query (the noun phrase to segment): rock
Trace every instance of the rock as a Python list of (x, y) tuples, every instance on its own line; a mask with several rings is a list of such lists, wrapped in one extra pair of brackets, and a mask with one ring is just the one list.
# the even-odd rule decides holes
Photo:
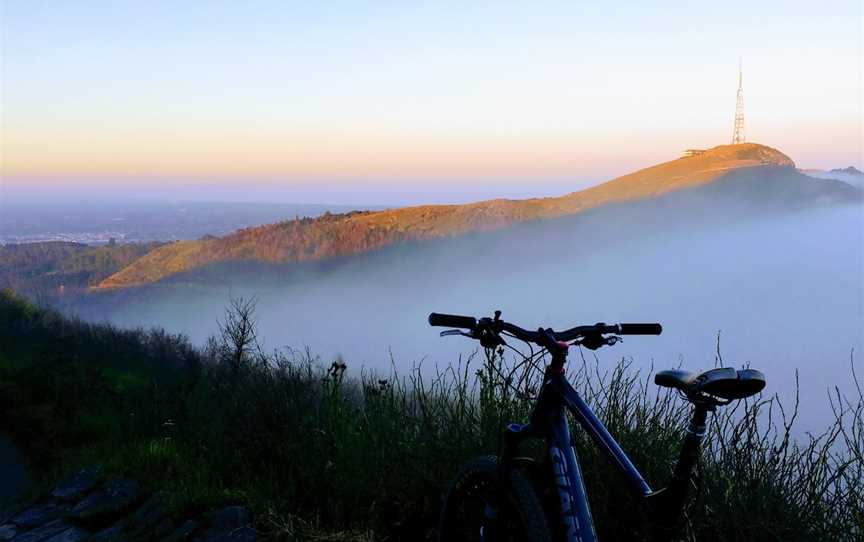
[(228, 536), (221, 539), (224, 542), (230, 541), (233, 542), (257, 542), (257, 533), (250, 524), (239, 529), (232, 531)]
[(162, 540), (173, 531), (174, 527), (173, 521), (169, 518), (163, 518), (152, 530), (150, 534), (152, 538), (158, 540)]
[(209, 528), (198, 538), (203, 542), (245, 542), (257, 540), (257, 533), (250, 525), (251, 519), (250, 512), (243, 506), (230, 506), (213, 512), (208, 517)]
[(257, 541), (257, 533), (249, 524), (241, 527), (226, 531), (211, 529), (206, 532), (200, 540), (203, 542), (253, 542)]
[(136, 538), (158, 523), (164, 518), (165, 512), (161, 497), (155, 495), (150, 498), (137, 510), (129, 517), (129, 525), (127, 529), (133, 538)]
[(64, 501), (77, 501), (83, 497), (97, 486), (100, 481), (100, 472), (98, 468), (90, 468), (82, 470), (63, 479), (51, 492), (51, 496)]
[(208, 516), (208, 521), (211, 528), (219, 530), (230, 530), (239, 528), (247, 525), (251, 522), (250, 513), (245, 507), (239, 506), (229, 506), (213, 512)]
[(57, 519), (34, 529), (21, 534), (14, 538), (14, 542), (42, 542), (70, 528), (70, 526), (61, 520)]
[(47, 539), (45, 542), (80, 542), (87, 539), (89, 537), (89, 533), (78, 528), (74, 527), (69, 527), (69, 528)]
[(29, 529), (40, 526), (60, 517), (65, 510), (55, 503), (47, 503), (28, 508), (11, 518), (11, 522), (22, 528)]
[(166, 542), (185, 542), (191, 540), (209, 542), (257, 542), (258, 535), (251, 523), (251, 514), (244, 506), (231, 506), (210, 512), (202, 528), (197, 521), (187, 520), (178, 526), (167, 513), (164, 497), (158, 493), (144, 500), (141, 486), (134, 480), (116, 479), (101, 483), (101, 475), (97, 469), (85, 469), (60, 481), (45, 498), (49, 501), (0, 515), (0, 542), (105, 542), (158, 540)]
[(198, 529), (198, 523), (192, 520), (187, 520), (170, 534), (164, 538), (164, 542), (181, 542), (186, 540)]
[(18, 534), (18, 530), (15, 525), (11, 524), (0, 525), (0, 541), (6, 542), (12, 539)]
[(90, 539), (92, 542), (113, 542), (124, 539), (124, 534), (128, 521), (124, 518), (112, 525), (94, 534)]
[(135, 480), (118, 479), (108, 481), (98, 490), (81, 500), (66, 516), (83, 521), (100, 521), (114, 516), (128, 508), (137, 502), (141, 495), (141, 490), (139, 485)]

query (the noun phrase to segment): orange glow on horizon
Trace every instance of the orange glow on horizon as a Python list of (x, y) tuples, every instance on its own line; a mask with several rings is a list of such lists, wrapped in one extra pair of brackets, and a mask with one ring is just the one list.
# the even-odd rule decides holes
[(400, 134), (342, 133), (267, 134), (238, 131), (191, 135), (181, 132), (169, 133), (83, 134), (76, 136), (29, 131), (4, 141), (0, 166), (5, 177), (79, 176), (104, 177), (130, 175), (150, 176), (273, 177), (300, 177), (311, 178), (334, 177), (370, 178), (379, 177), (500, 177), (533, 176), (542, 177), (574, 175), (599, 160), (613, 160), (618, 153), (610, 138), (607, 155), (600, 156), (572, 134), (478, 135)]

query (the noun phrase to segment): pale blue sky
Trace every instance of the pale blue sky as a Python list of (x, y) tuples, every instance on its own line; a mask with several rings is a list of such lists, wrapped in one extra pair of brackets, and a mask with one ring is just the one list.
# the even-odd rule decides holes
[(778, 147), (804, 167), (862, 166), (862, 2), (657, 2), (653, 3), (523, 2), (59, 2), (3, 0), (2, 5), (2, 157), (6, 178), (99, 178), (208, 179), (265, 178), (287, 183), (313, 179), (607, 178), (677, 156), (682, 148), (727, 143), (731, 134), (738, 56), (744, 56), (747, 139)]

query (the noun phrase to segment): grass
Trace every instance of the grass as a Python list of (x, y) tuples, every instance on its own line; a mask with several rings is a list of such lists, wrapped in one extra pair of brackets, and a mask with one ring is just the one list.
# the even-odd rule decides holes
[[(5, 363), (0, 363), (3, 417), (0, 426), (26, 445), (39, 464), (56, 474), (79, 466), (100, 464), (109, 472), (132, 476), (166, 492), (175, 513), (191, 513), (224, 503), (243, 503), (254, 511), (258, 528), (279, 540), (432, 540), (442, 495), (459, 464), (472, 456), (496, 451), (503, 422), (525, 419), (538, 384), (536, 371), (515, 370), (509, 359), (495, 352), (460, 360), (447, 369), (349, 375), (342, 361), (326, 364), (307, 351), (261, 352), (252, 331), (237, 335), (237, 325), (255, 306), (235, 303), (219, 334), (198, 351), (183, 338), (159, 332), (129, 331), (77, 322), (31, 306), (7, 291), (0, 298), (0, 320)], [(711, 417), (710, 434), (682, 534), (684, 540), (847, 540), (863, 536), (864, 401), (859, 390), (857, 397), (831, 396), (836, 415), (823, 435), (792, 439), (796, 408), (783, 407), (776, 397), (761, 397), (721, 410)], [(678, 449), (688, 405), (672, 393), (657, 393), (649, 374), (624, 361), (606, 371), (595, 360), (573, 358), (570, 379), (655, 487), (664, 485)], [(626, 494), (623, 482), (577, 430), (576, 447), (582, 463), (601, 540), (640, 540), (644, 538), (638, 503)], [(525, 454), (539, 454), (540, 448), (528, 446)]]

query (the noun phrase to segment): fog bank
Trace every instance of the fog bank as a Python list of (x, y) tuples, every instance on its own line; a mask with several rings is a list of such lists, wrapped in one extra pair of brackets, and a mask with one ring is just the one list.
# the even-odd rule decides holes
[(620, 357), (632, 357), (639, 367), (704, 369), (713, 366), (718, 331), (726, 365), (751, 364), (767, 373), (770, 391), (792, 399), (795, 370), (800, 374), (804, 429), (819, 429), (828, 415), (826, 390), (836, 385), (851, 393), (850, 351), (864, 352), (864, 207), (857, 204), (780, 212), (775, 209), (712, 202), (685, 202), (685, 196), (636, 204), (614, 206), (568, 218), (525, 224), (502, 231), (389, 249), (341, 261), (287, 266), (225, 266), (194, 274), (195, 280), (207, 279), (208, 287), (181, 277), (161, 286), (100, 296), (77, 308), (85, 318), (105, 319), (123, 326), (158, 325), (188, 334), (198, 344), (213, 332), (229, 296), (256, 296), (260, 334), (267, 348), (308, 346), (327, 360), (341, 354), (352, 368), (367, 367), (388, 372), (391, 353), (399, 370), (421, 360), (428, 365), (449, 363), (476, 346), (466, 339), (442, 338), (425, 321), (430, 311), (486, 316), (500, 308), (505, 319), (526, 327), (549, 326), (557, 329), (601, 321), (662, 322), (665, 331), (661, 337), (627, 337), (622, 345), (598, 351), (601, 362), (610, 366)]

